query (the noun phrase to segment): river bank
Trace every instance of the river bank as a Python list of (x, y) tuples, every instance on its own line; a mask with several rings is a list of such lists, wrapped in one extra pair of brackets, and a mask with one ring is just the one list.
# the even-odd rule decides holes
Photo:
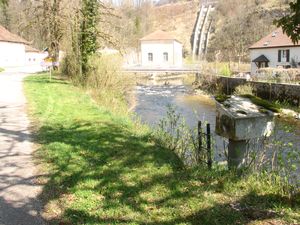
[(36, 126), (36, 136), (34, 141), (39, 145), (36, 155), (38, 161), (47, 175), (41, 197), (44, 201), (43, 208), (48, 216), (48, 221), (53, 224), (148, 224), (198, 224), (200, 220), (202, 224), (239, 224), (298, 223), (300, 219), (298, 204), (293, 205), (288, 195), (284, 194), (280, 185), (270, 175), (246, 174), (241, 177), (223, 168), (214, 168), (210, 171), (205, 168), (198, 167), (192, 168), (184, 168), (181, 162), (173, 152), (156, 145), (148, 130), (137, 124), (127, 116), (116, 115), (108, 108), (96, 104), (85, 91), (68, 83), (54, 78), (51, 82), (46, 75), (35, 75), (26, 79), (25, 88), (31, 113), (31, 118)]

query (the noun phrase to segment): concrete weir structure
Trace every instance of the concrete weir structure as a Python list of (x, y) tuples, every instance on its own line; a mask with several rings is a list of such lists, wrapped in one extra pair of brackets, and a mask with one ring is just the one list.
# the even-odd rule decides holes
[(236, 96), (232, 96), (220, 104), (218, 101), (216, 104), (217, 115), (216, 113), (216, 133), (219, 135), (229, 139), (228, 152), (228, 168), (241, 168), (244, 166), (247, 155), (248, 149), (248, 144), (247, 144), (250, 139), (258, 138), (266, 136), (270, 136), (272, 131), (274, 127), (274, 122), (273, 120), (274, 116), (272, 112), (260, 106), (253, 104), (250, 99), (245, 98)]

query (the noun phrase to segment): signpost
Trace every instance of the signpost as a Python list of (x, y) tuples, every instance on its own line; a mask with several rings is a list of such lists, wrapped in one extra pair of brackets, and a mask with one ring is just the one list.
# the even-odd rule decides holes
[(52, 77), (52, 72), (55, 62), (54, 58), (52, 57), (48, 57), (44, 59), (44, 64), (48, 69), (49, 67), (49, 77), (51, 83)]

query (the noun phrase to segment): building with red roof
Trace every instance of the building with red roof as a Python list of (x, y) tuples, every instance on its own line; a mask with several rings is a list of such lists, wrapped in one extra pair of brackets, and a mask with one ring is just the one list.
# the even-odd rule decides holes
[(47, 54), (43, 53), (40, 51), (32, 47), (29, 42), (17, 35), (12, 33), (0, 25), (0, 67), (6, 68), (7, 67), (18, 67), (34, 65), (40, 65)]
[(294, 44), (290, 38), (286, 34), (285, 35), (280, 27), (268, 35), (264, 37), (250, 47), (251, 69), (251, 74), (256, 74), (258, 69), (267, 67), (278, 68), (278, 67), (285, 68), (298, 67), (300, 62), (300, 43)]

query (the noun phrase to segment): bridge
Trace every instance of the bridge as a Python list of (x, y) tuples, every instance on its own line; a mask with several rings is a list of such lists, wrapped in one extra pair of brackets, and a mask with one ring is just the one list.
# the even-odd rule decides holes
[(160, 74), (158, 73), (165, 74), (179, 74), (196, 73), (200, 73), (201, 70), (200, 67), (178, 67), (174, 68), (170, 67), (171, 68), (155, 67), (151, 68), (143, 67), (123, 67), (123, 72), (134, 73), (139, 74), (137, 73), (150, 74)]

